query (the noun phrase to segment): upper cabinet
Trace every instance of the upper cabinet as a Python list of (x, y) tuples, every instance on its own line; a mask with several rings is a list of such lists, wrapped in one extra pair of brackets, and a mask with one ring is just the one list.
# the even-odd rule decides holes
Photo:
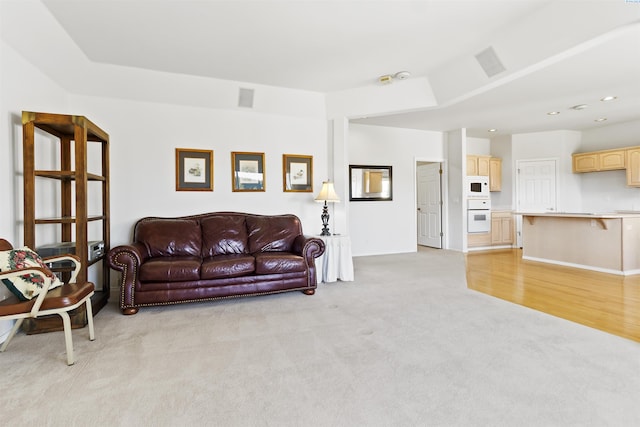
[(484, 155), (467, 155), (467, 161), (466, 176), (489, 176), (489, 181), (490, 191), (501, 191), (502, 177), (502, 159)]
[(599, 160), (598, 159), (598, 154), (594, 153), (582, 153), (580, 154), (574, 154), (572, 157), (572, 168), (574, 173), (580, 173), (598, 171)]
[(615, 149), (613, 150), (607, 150), (575, 154), (572, 156), (573, 172), (578, 173), (613, 170), (623, 170), (626, 166), (626, 150), (622, 149)]
[(600, 170), (618, 170), (625, 169), (626, 165), (626, 155), (625, 150), (611, 150), (600, 153)]
[(629, 186), (640, 187), (640, 146), (630, 147), (573, 154), (572, 157), (573, 173), (579, 173), (618, 170), (626, 170), (627, 184)]
[(490, 176), (490, 167), (489, 162), (491, 157), (482, 155), (467, 155), (467, 176)]
[(627, 185), (636, 187), (640, 187), (640, 147), (633, 147), (626, 150), (626, 167)]
[(489, 163), (489, 181), (490, 191), (494, 192), (501, 191), (502, 181), (502, 159), (493, 157), (491, 157)]

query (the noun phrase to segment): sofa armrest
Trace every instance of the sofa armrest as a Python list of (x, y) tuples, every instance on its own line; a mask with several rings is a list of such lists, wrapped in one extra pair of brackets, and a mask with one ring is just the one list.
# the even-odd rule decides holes
[(141, 243), (133, 243), (129, 245), (123, 245), (112, 248), (109, 252), (107, 259), (109, 266), (113, 269), (121, 272), (121, 298), (120, 303), (121, 309), (134, 306), (134, 293), (136, 285), (138, 282), (138, 273), (140, 265), (147, 259), (146, 248)]
[(308, 268), (308, 278), (307, 276), (309, 291), (309, 295), (313, 294), (314, 290), (317, 286), (317, 276), (315, 262), (315, 258), (320, 257), (325, 251), (325, 246), (324, 241), (319, 238), (310, 236), (300, 235), (296, 237), (293, 243), (292, 251), (297, 254), (303, 257)]
[(314, 263), (314, 259), (321, 256), (325, 250), (325, 246), (324, 242), (320, 239), (316, 237), (303, 235), (298, 235), (293, 243), (292, 251), (304, 257), (308, 264), (312, 265)]

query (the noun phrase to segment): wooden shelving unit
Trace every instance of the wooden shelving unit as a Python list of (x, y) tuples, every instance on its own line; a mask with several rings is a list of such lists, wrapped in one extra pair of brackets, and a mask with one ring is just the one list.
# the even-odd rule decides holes
[[(106, 259), (110, 246), (109, 190), (109, 135), (84, 116), (43, 113), (22, 111), (23, 135), (24, 187), (24, 244), (35, 249), (38, 245), (46, 242), (36, 242), (38, 225), (49, 224), (59, 225), (60, 242), (75, 242), (75, 253), (83, 263), (77, 281), (88, 281), (90, 269), (100, 265), (101, 269), (96, 278), (90, 278), (97, 288), (92, 299), (94, 315), (107, 303), (109, 296), (109, 276), (110, 272)], [(36, 128), (47, 134), (44, 140), (59, 144), (59, 170), (36, 170)], [(23, 329), (28, 333), (48, 332), (54, 330), (63, 330), (59, 316), (49, 318), (33, 319), (24, 322)], [(60, 200), (55, 200), (58, 194), (37, 194), (36, 179), (53, 180), (60, 183), (59, 196)], [(48, 203), (59, 205), (60, 215), (53, 218), (36, 218), (36, 203)], [(89, 261), (88, 242), (92, 240), (102, 240), (104, 244), (104, 254)], [(100, 153), (100, 171), (88, 172), (88, 154)], [(71, 315), (73, 327), (83, 327), (86, 323), (86, 313), (79, 309)], [(101, 229), (101, 236), (89, 235), (89, 223), (101, 222), (101, 227), (91, 227)], [(100, 199), (101, 206), (98, 212), (89, 212), (90, 200), (93, 207), (96, 199)], [(96, 189), (89, 186), (89, 182), (98, 182), (101, 190), (101, 197), (93, 193)], [(100, 148), (95, 150), (89, 150), (89, 144), (99, 144)]]

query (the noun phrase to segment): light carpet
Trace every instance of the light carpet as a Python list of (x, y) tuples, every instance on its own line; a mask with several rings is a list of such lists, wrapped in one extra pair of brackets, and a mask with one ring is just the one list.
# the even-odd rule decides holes
[(456, 251), (430, 250), (408, 254), (355, 258), (356, 281), (321, 284), (313, 297), (298, 292), (262, 297), (143, 309), (134, 317), (119, 314), (116, 295), (95, 317), (96, 341), (89, 342), (87, 329), (74, 330), (76, 365), (66, 366), (62, 332), (28, 336), (18, 334), (0, 358), (2, 369), (0, 407), (3, 426), (500, 426), (640, 426), (640, 344), (466, 289), (464, 256)]

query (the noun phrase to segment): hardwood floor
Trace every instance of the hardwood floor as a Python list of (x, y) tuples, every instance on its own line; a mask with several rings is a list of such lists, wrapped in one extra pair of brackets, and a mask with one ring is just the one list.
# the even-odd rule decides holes
[(523, 260), (521, 248), (500, 250), (469, 252), (466, 256), (466, 271), (468, 288), (559, 317), (632, 340), (640, 342), (640, 275), (622, 276), (538, 262)]

